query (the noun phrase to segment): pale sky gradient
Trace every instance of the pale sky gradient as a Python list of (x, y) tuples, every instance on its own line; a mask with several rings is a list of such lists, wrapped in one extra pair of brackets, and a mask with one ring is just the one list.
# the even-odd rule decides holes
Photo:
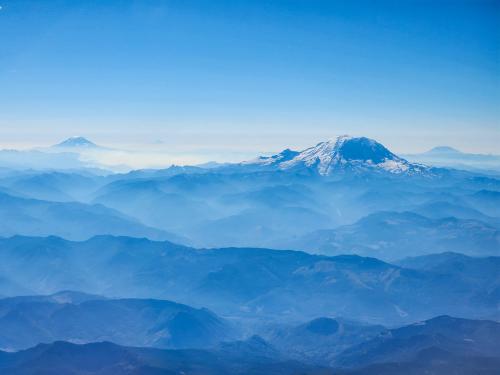
[(355, 1), (285, 0), (263, 1), (220, 0), (110, 1), (56, 0), (52, 1), (0, 0), (0, 147), (24, 148), (49, 145), (71, 136), (82, 135), (97, 143), (113, 147), (164, 152), (206, 155), (206, 160), (232, 160), (287, 148), (301, 149), (340, 134), (362, 135), (375, 138), (397, 153), (421, 152), (438, 145), (448, 145), (468, 152), (500, 153), (500, 18), (499, 3), (494, 1)]

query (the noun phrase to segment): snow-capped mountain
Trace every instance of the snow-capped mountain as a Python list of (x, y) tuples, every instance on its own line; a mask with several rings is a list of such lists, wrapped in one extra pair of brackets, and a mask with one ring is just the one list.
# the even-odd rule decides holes
[(252, 165), (273, 166), (277, 166), (285, 162), (289, 161), (293, 159), (300, 154), (298, 151), (294, 151), (289, 149), (286, 149), (281, 152), (277, 154), (270, 156), (261, 156), (256, 159), (244, 162), (241, 164), (247, 165), (245, 164)]
[(411, 163), (404, 159), (394, 154), (381, 144), (371, 139), (364, 137), (352, 137), (344, 135), (334, 139), (319, 143), (315, 146), (299, 152), (287, 149), (280, 153), (269, 157), (262, 157), (244, 164), (249, 164), (267, 166), (273, 166), (283, 170), (307, 168), (316, 170), (321, 175), (331, 175), (336, 171), (355, 170), (353, 171), (373, 170), (382, 171), (397, 174), (405, 173), (410, 174), (418, 173), (428, 170), (426, 166)]
[(84, 137), (79, 136), (77, 137), (71, 137), (51, 147), (56, 148), (81, 148), (90, 149), (99, 148), (99, 146)]

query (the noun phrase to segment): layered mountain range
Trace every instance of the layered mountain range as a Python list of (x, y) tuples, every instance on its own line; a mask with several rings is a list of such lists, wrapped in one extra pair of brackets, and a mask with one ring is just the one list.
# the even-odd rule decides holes
[[(241, 248), (199, 250), (169, 243), (123, 237), (101, 236), (82, 242), (74, 242), (55, 237), (18, 237), (0, 240), (0, 271), (4, 278), (0, 284), (0, 294), (10, 296), (25, 294), (46, 294), (68, 289), (111, 297), (126, 297), (167, 299), (199, 307), (207, 307), (219, 314), (247, 319), (293, 321), (302, 321), (322, 316), (344, 316), (375, 324), (400, 324), (444, 314), (475, 318), (496, 316), (500, 289), (497, 272), (500, 262), (499, 257), (480, 258), (463, 256), (460, 274), (452, 269), (442, 268), (438, 270), (413, 267), (411, 260), (397, 265), (371, 258), (349, 255), (330, 257), (293, 251)], [(483, 266), (483, 274), (479, 276), (475, 270)]]
[[(12, 216), (0, 228), (0, 234), (46, 235), (53, 234), (72, 239), (83, 239), (100, 234), (142, 236), (204, 247), (239, 246), (256, 246), (290, 248), (329, 253), (355, 252), (390, 259), (441, 251), (462, 251), (471, 255), (498, 254), (500, 214), (489, 201), (495, 201), (499, 183), (495, 178), (462, 171), (431, 168), (408, 162), (372, 139), (342, 136), (299, 152), (286, 150), (276, 155), (242, 163), (204, 167), (172, 167), (161, 170), (140, 170), (123, 174), (97, 175), (90, 170), (66, 172), (60, 171), (6, 171), (0, 179), (0, 192), (5, 203), (4, 217), (15, 211), (20, 217)], [(65, 140), (54, 148), (101, 148), (83, 138)], [(393, 231), (377, 231), (377, 238), (362, 239), (356, 233), (351, 240), (347, 234), (359, 227), (358, 232), (367, 237), (378, 221), (382, 226), (389, 222)], [(59, 225), (57, 221), (70, 213), (82, 217), (75, 227)], [(423, 242), (405, 235), (410, 227), (416, 230), (414, 237), (424, 238)], [(398, 236), (406, 240), (406, 244), (401, 243)], [(99, 227), (93, 226), (99, 217)], [(443, 230), (433, 230), (441, 226)]]
[[(384, 330), (362, 344), (353, 346), (336, 356), (331, 366), (300, 362), (289, 357), (288, 352), (283, 352), (257, 335), (243, 340), (222, 343), (211, 349), (167, 350), (119, 346), (108, 342), (77, 344), (59, 341), (49, 344), (41, 344), (29, 349), (13, 353), (0, 351), (0, 370), (12, 374), (24, 375), (36, 373), (93, 374), (113, 375), (118, 374), (183, 374), (188, 373), (213, 375), (218, 374), (258, 374), (290, 375), (299, 373), (312, 375), (343, 374), (359, 375), (370, 374), (436, 374), (451, 373), (461, 375), (478, 373), (492, 375), (496, 373), (500, 360), (497, 343), (499, 338), (500, 324), (490, 321), (473, 321), (442, 316), (434, 319), (391, 330)], [(336, 331), (323, 331), (315, 335), (318, 341), (327, 342), (329, 336), (339, 335)], [(308, 354), (315, 353), (315, 343), (308, 350)]]
[(290, 150), (244, 162), (136, 170), (124, 173), (104, 172), (88, 157), (115, 151), (78, 136), (46, 149), (0, 152), (0, 163), (8, 159), (0, 173), (0, 371), (11, 374), (59, 373), (70, 374), (358, 374), (494, 374), (500, 362), (497, 346), (500, 292), (500, 180), (491, 173), (425, 166), (406, 160), (369, 138), (341, 136), (301, 151)]

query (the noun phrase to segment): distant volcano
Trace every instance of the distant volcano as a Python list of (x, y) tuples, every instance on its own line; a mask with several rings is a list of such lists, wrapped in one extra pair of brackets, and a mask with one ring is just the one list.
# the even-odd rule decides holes
[(99, 146), (84, 137), (79, 136), (77, 137), (71, 137), (51, 147), (58, 148), (84, 148), (88, 149), (95, 148), (100, 148)]
[(336, 171), (349, 170), (375, 170), (388, 172), (396, 174), (403, 173), (419, 173), (428, 169), (423, 165), (413, 164), (389, 151), (386, 147), (374, 140), (364, 137), (352, 137), (344, 135), (334, 139), (319, 143), (315, 146), (304, 150), (300, 152), (288, 150), (288, 149), (276, 155), (269, 157), (262, 157), (244, 164), (254, 164), (266, 166), (273, 166), (283, 170), (304, 168), (313, 169), (321, 175), (330, 175)]

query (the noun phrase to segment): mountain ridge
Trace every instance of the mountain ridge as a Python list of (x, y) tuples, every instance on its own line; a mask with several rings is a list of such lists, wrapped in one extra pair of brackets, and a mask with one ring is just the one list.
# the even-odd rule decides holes
[[(107, 296), (125, 296), (174, 300), (197, 307), (204, 306), (222, 315), (240, 316), (245, 318), (258, 317), (265, 320), (278, 316), (283, 322), (298, 319), (308, 319), (328, 315), (345, 316), (377, 324), (391, 322), (405, 322), (451, 312), (472, 317), (493, 315), (496, 310), (495, 293), (485, 295), (482, 291), (495, 283), (495, 269), (484, 270), (482, 278), (458, 277), (446, 270), (444, 278), (434, 272), (404, 268), (375, 259), (349, 255), (331, 257), (308, 254), (303, 252), (252, 248), (198, 249), (184, 247), (165, 242), (156, 242), (135, 238), (102, 236), (81, 242), (73, 242), (56, 238), (16, 237), (0, 240), (0, 268), (7, 281), (11, 280), (32, 294), (48, 294), (64, 289), (69, 289)], [(6, 284), (1, 284), (0, 294), (14, 295)], [(91, 279), (85, 277), (90, 269), (93, 275)]]

